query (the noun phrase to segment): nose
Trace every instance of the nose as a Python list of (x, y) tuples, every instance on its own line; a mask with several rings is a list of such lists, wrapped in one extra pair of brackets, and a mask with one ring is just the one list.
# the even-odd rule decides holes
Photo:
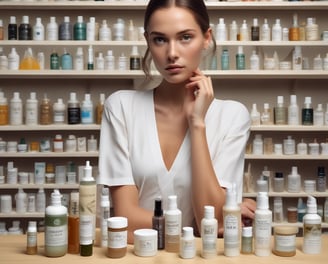
[(178, 57), (178, 52), (177, 43), (174, 41), (170, 41), (168, 47), (168, 52), (167, 50), (168, 55), (168, 59), (170, 62), (174, 62)]

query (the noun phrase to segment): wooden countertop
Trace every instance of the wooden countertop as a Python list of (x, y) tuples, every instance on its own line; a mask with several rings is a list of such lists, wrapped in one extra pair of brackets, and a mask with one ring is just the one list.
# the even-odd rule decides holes
[(192, 259), (181, 259), (176, 253), (169, 253), (164, 250), (158, 251), (157, 255), (153, 257), (139, 257), (133, 254), (133, 245), (129, 245), (127, 254), (125, 257), (118, 259), (109, 259), (106, 254), (106, 249), (95, 246), (93, 250), (93, 255), (89, 257), (81, 257), (80, 255), (66, 254), (65, 256), (58, 258), (49, 258), (44, 256), (44, 236), (43, 233), (38, 236), (38, 255), (28, 255), (25, 253), (26, 247), (26, 235), (14, 235), (0, 236), (0, 248), (1, 252), (0, 263), (7, 264), (11, 263), (14, 264), (22, 263), (26, 264), (51, 263), (72, 264), (76, 263), (80, 264), (89, 263), (95, 263), (99, 264), (103, 263), (136, 264), (161, 264), (165, 263), (172, 264), (186, 263), (187, 264), (198, 263), (215, 264), (219, 263), (230, 264), (242, 263), (263, 264), (270, 264), (279, 261), (279, 264), (288, 263), (288, 264), (299, 263), (304, 263), (319, 264), (326, 263), (328, 259), (328, 235), (326, 234), (322, 235), (322, 253), (318, 255), (306, 255), (301, 250), (302, 238), (297, 238), (297, 251), (295, 256), (291, 257), (280, 257), (273, 254), (267, 257), (260, 257), (253, 255), (241, 255), (237, 257), (227, 257), (223, 255), (223, 240), (219, 238), (218, 245), (218, 256), (211, 259), (204, 259), (200, 257), (200, 239), (197, 237), (197, 256)]

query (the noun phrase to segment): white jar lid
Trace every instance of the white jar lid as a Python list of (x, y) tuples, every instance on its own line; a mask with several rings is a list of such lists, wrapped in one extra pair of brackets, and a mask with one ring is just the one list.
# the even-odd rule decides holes
[(128, 224), (128, 221), (126, 217), (110, 217), (107, 222), (108, 224), (108, 228), (126, 228)]

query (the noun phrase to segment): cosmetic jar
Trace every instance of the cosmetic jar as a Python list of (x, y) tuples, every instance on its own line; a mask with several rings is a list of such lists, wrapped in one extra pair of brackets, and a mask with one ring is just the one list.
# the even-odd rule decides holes
[(314, 180), (304, 180), (304, 191), (307, 193), (312, 193), (316, 191), (316, 181)]
[(287, 219), (288, 223), (296, 223), (298, 219), (297, 210), (297, 208), (295, 207), (288, 207), (287, 210)]
[(292, 226), (276, 226), (274, 229), (274, 244), (273, 253), (278, 256), (285, 257), (290, 257), (295, 255), (296, 253), (296, 235), (298, 232), (298, 227)]
[(134, 231), (134, 251), (135, 255), (142, 257), (147, 257), (156, 255), (157, 251), (157, 231), (153, 229), (139, 229)]
[(113, 258), (121, 258), (125, 256), (127, 251), (127, 231), (128, 221), (126, 217), (110, 217), (107, 222), (108, 224), (108, 244), (107, 253), (108, 257)]

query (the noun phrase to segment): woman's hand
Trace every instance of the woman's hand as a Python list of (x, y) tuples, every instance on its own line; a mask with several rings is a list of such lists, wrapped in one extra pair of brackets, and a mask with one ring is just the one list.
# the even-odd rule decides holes
[(252, 200), (254, 199), (244, 198), (240, 206), (243, 223), (244, 226), (250, 225), (253, 220), (255, 215), (256, 205), (256, 201)]
[(204, 120), (208, 109), (210, 105), (214, 98), (214, 95), (211, 78), (206, 76), (198, 69), (194, 73), (194, 75), (190, 78), (190, 82), (186, 84), (187, 94), (184, 105), (188, 120), (189, 125), (204, 125)]

